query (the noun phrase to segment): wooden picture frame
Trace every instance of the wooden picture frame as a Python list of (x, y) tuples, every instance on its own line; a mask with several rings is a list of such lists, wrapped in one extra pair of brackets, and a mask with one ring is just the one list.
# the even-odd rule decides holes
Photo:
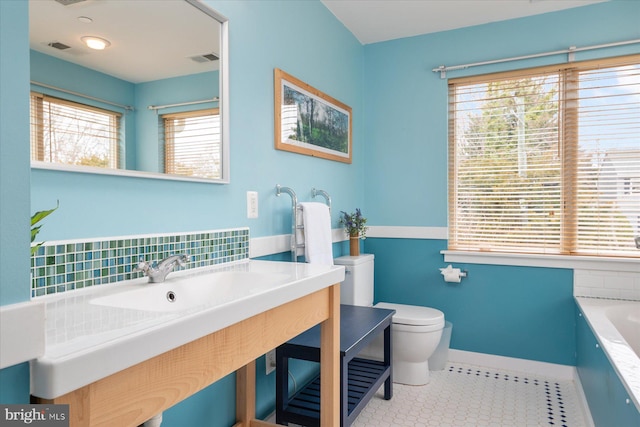
[(347, 163), (352, 163), (352, 111), (350, 107), (277, 68), (274, 71), (274, 85), (275, 145), (276, 149)]

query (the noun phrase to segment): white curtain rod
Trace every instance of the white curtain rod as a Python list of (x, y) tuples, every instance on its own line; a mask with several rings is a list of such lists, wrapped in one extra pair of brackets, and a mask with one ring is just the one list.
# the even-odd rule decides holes
[(187, 102), (171, 104), (155, 106), (153, 105), (148, 106), (149, 111), (150, 110), (156, 110), (174, 107), (184, 106), (198, 104), (213, 102), (217, 102), (219, 101), (219, 97), (213, 97), (215, 98), (196, 101)]
[(640, 43), (640, 39), (626, 41), (583, 47), (580, 48), (573, 46), (567, 49), (542, 53), (523, 56), (494, 60), (451, 66), (446, 66), (442, 65), (431, 70), (434, 72), (441, 72), (440, 78), (442, 79), (446, 78), (446, 72), (473, 67), (499, 63), (516, 61), (541, 57), (563, 54), (568, 54), (568, 62), (573, 62), (575, 52), (585, 51), (613, 47)]
[(81, 93), (72, 91), (54, 86), (35, 81), (30, 81), (31, 84), (42, 87), (55, 90), (61, 92), (88, 99), (96, 101), (121, 108), (125, 110), (132, 111), (135, 109), (132, 106), (120, 104), (105, 100), (100, 98), (94, 97)]

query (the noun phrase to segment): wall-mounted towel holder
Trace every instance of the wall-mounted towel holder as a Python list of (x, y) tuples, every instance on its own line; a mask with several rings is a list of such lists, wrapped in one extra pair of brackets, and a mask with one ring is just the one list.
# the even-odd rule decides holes
[[(300, 242), (298, 240), (303, 240), (300, 236), (304, 226), (302, 219), (301, 210), (296, 193), (292, 188), (279, 185), (276, 185), (276, 196), (280, 196), (282, 193), (286, 193), (290, 195), (292, 204), (291, 212), (292, 222), (291, 245), (290, 244), (292, 259), (293, 262), (297, 262), (298, 254), (304, 253), (304, 241)], [(325, 198), (325, 202), (331, 212), (331, 198), (326, 191), (312, 188), (311, 193), (312, 199), (319, 195)]]
[(323, 190), (317, 190), (316, 188), (312, 188), (311, 192), (312, 198), (314, 198), (318, 195), (320, 195), (324, 197), (327, 205), (328, 205), (329, 209), (329, 211), (331, 211), (331, 207), (332, 201), (331, 203), (331, 198), (327, 192)]

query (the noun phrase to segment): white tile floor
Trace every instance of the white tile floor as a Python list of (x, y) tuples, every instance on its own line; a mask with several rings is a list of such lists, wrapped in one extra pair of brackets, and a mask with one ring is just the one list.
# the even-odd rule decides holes
[(501, 427), (556, 426), (577, 427), (588, 426), (574, 382), (517, 372), (458, 363), (448, 363), (444, 370), (432, 372), (429, 385), (419, 387), (394, 384), (394, 397), (387, 402), (383, 398), (380, 390), (354, 422), (353, 427), (383, 426), (388, 427)]

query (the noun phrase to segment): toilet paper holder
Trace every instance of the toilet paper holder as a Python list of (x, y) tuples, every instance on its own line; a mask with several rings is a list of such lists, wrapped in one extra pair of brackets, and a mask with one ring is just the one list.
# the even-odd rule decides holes
[(462, 270), (458, 268), (453, 268), (451, 264), (444, 268), (439, 269), (444, 278), (445, 282), (456, 283), (460, 283), (462, 278), (466, 278), (468, 274), (466, 270)]

